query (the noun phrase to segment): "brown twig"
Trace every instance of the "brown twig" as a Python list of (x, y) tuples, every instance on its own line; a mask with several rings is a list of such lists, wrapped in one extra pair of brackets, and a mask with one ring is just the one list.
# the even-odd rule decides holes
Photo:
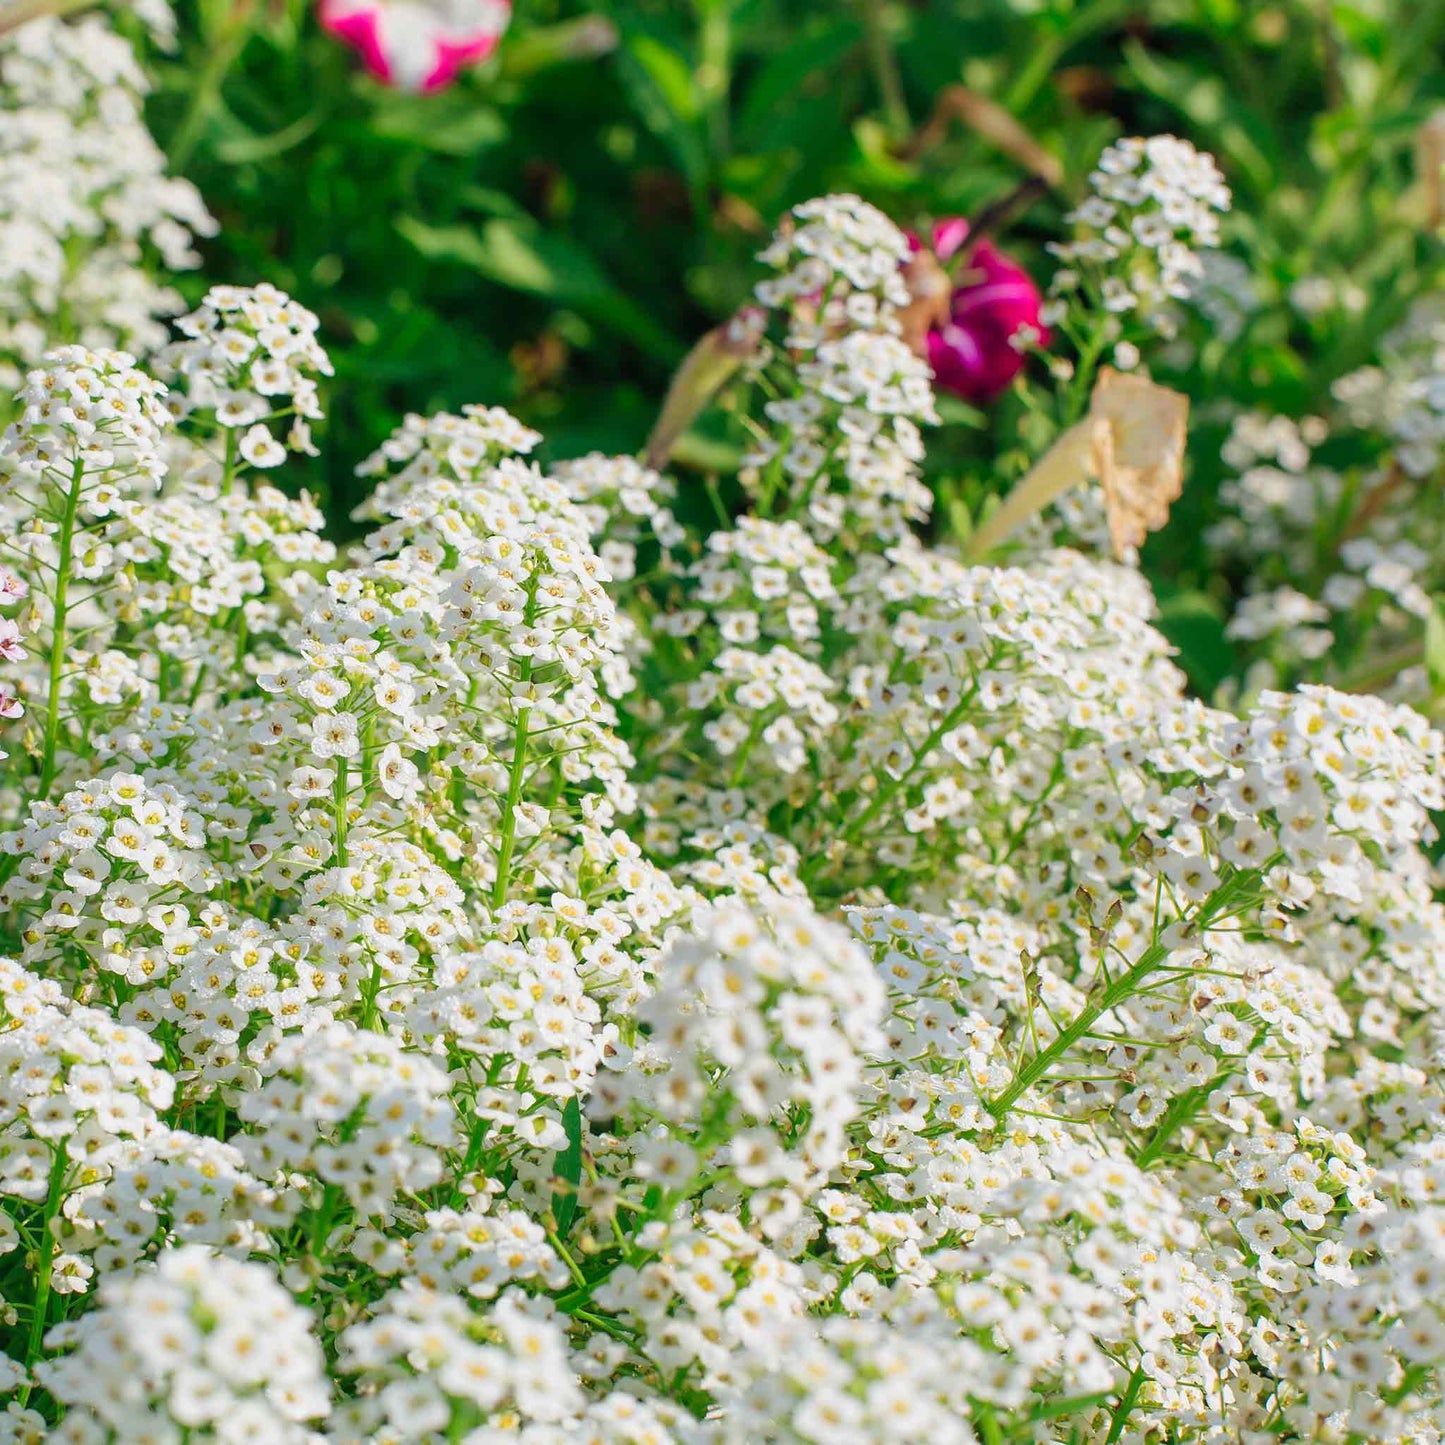
[(61, 15), (83, 8), (94, 0), (13, 0), (0, 8), (0, 35), (8, 33), (31, 21), (47, 15)]
[(1391, 499), (1409, 479), (1398, 461), (1392, 460), (1384, 476), (1364, 494), (1359, 505), (1340, 533), (1339, 542), (1342, 544), (1359, 536), (1380, 513)]
[(997, 200), (989, 203), (969, 223), (969, 234), (955, 255), (964, 260), (979, 241), (999, 230), (1042, 197), (1050, 187), (1040, 178), (1031, 178), (1022, 182)]
[(945, 87), (939, 94), (929, 119), (899, 151), (903, 160), (917, 160), (944, 141), (952, 124), (958, 122), (968, 127), (1051, 188), (1058, 188), (1064, 180), (1064, 170), (1059, 160), (1041, 146), (1024, 126), (1002, 106), (961, 84)]

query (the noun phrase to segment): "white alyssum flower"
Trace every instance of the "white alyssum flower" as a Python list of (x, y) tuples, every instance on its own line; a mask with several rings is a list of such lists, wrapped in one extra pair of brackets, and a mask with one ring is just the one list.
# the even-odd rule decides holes
[(1094, 278), (1098, 302), (1110, 313), (1138, 313), (1146, 320), (1159, 320), (1168, 303), (1189, 298), (1206, 276), (1201, 255), (1219, 246), (1219, 216), (1230, 208), (1231, 194), (1213, 158), (1179, 137), (1158, 135), (1122, 139), (1105, 150), (1090, 178), (1091, 194), (1068, 218), (1079, 228), (1079, 239), (1050, 247), (1067, 269), (1055, 281), (1056, 295), (1077, 287), (1081, 270)]
[(46, 15), (19, 26), (0, 39), (0, 107), (7, 119), (0, 131), (0, 360), (0, 386), (11, 387), (50, 345), (77, 340), (94, 349), (117, 346), (148, 352), (166, 339), (163, 319), (183, 309), (179, 293), (154, 279), (144, 264), (145, 252), (156, 253), (169, 271), (197, 266), (194, 239), (213, 234), (217, 227), (191, 183), (166, 175), (166, 160), (145, 127), (141, 106), (149, 86), (130, 46), (100, 15), (90, 14), (68, 21)]
[(50, 1437), (58, 1442), (188, 1437), (196, 1441), (268, 1441), (280, 1445), (306, 1445), (318, 1439), (311, 1425), (329, 1413), (330, 1391), (311, 1319), (265, 1265), (226, 1259), (198, 1245), (163, 1253), (154, 1270), (115, 1275), (101, 1285), (98, 1309), (78, 1320), (54, 1328), (46, 1342), (53, 1355), (35, 1373), (52, 1396), (67, 1407), (65, 1420)]

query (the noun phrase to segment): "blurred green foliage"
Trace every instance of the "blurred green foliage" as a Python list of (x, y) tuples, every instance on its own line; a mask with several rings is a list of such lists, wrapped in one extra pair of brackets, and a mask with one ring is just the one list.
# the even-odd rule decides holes
[[(1439, 242), (1407, 219), (1415, 133), (1445, 95), (1445, 4), (1438, 0), (863, 0), (521, 0), (499, 55), (439, 96), (402, 96), (379, 85), (317, 24), (310, 0), (186, 0), (180, 52), (160, 62), (153, 123), (179, 169), (197, 181), (223, 228), (195, 285), (269, 278), (319, 312), (339, 376), (313, 482), (339, 513), (358, 498), (351, 467), (409, 411), (501, 402), (546, 433), (551, 455), (640, 448), (671, 370), (694, 338), (747, 298), (752, 256), (786, 207), (823, 190), (854, 189), (909, 225), (943, 214), (975, 215), (1014, 193), (1030, 172), (985, 133), (947, 117), (947, 89), (962, 84), (1014, 117), (1066, 178), (1008, 216), (1004, 243), (1046, 277), (1046, 250), (1101, 147), (1120, 133), (1177, 132), (1216, 154), (1237, 196), (1226, 248), (1247, 263), (1259, 303), (1236, 337), (1205, 334), (1187, 358), (1194, 408), (1193, 476), (1175, 521), (1149, 551), (1165, 621), (1197, 683), (1207, 692), (1233, 666), (1220, 624), (1231, 579), (1212, 576), (1198, 540), (1212, 508), (1227, 403), (1301, 415), (1321, 407), (1336, 376), (1368, 359), (1378, 338), (1439, 275)], [(936, 455), (945, 515), (1007, 485), (1039, 442), (1018, 394), (984, 417), (958, 405)], [(1306, 318), (1284, 303), (1299, 280), (1329, 279), (1342, 301)], [(1168, 348), (1148, 362), (1168, 381)]]

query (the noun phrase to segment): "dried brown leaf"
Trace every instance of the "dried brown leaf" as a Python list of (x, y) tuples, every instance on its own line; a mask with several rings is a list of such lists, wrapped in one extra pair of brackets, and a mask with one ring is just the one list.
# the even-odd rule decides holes
[(1121, 373), (1105, 366), (1100, 373), (1091, 397), (1095, 472), (1102, 485), (1111, 540), (1116, 556), (1141, 545), (1147, 535), (1166, 524), (1172, 504), (1182, 493), (1184, 458), (1189, 404), (1186, 396), (1158, 385), (1144, 375)]

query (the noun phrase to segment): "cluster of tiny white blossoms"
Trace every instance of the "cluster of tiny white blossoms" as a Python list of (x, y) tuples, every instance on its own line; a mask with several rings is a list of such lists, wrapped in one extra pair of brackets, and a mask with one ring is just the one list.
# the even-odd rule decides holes
[(1105, 150), (1090, 178), (1090, 196), (1068, 216), (1080, 231), (1077, 240), (1050, 245), (1064, 267), (1053, 279), (1054, 294), (1065, 297), (1083, 287), (1106, 311), (1118, 314), (1136, 313), (1144, 321), (1161, 322), (1170, 303), (1188, 298), (1205, 279), (1203, 255), (1219, 246), (1219, 216), (1230, 208), (1231, 194), (1213, 158), (1176, 136), (1123, 138)]
[[(22, 626), (13, 618), (0, 616), (0, 662), (19, 663), (25, 661), (27, 654)], [(29, 589), (24, 580), (0, 566), (0, 607), (13, 605), (25, 599)], [(24, 710), (14, 685), (0, 684), (0, 720), (8, 722), (21, 716)], [(0, 750), (0, 761), (5, 756)]]
[(790, 315), (789, 345), (812, 347), (841, 325), (851, 330), (898, 330), (890, 313), (908, 305), (910, 298), (902, 269), (911, 254), (906, 236), (883, 212), (851, 195), (833, 195), (809, 201), (795, 208), (758, 260), (779, 273), (756, 286), (756, 297), (764, 307), (786, 310)]
[[(537, 465), (541, 437), (495, 407), (408, 419), (360, 469), (376, 480), (361, 541), (338, 551), (309, 500), (284, 495), (284, 465), (330, 371), (311, 314), (272, 288), (215, 290), (164, 356), (174, 395), (123, 354), (64, 349), (33, 370), (5, 445), (4, 594), (23, 608), (0, 635), (6, 697), (24, 698), (0, 777), (10, 814), (0, 841), (0, 1440), (341, 1445), (736, 1445), (776, 1442), (1420, 1445), (1444, 1424), (1445, 1094), (1445, 937), (1432, 816), (1445, 802), (1445, 739), (1407, 706), (1320, 685), (1262, 691), (1237, 713), (1189, 697), (1140, 572), (1034, 531), (998, 566), (925, 539), (924, 426), (938, 423), (927, 373), (899, 337), (904, 233), (853, 197), (802, 206), (766, 253), (769, 341), (737, 380), (751, 446), (738, 511), (707, 524), (669, 479), (626, 457)], [(1172, 146), (1124, 147), (1106, 169), (1114, 207), (1163, 215), (1201, 244), (1219, 199), (1211, 167)], [(1313, 429), (1240, 422), (1229, 465), (1310, 474)], [(1239, 490), (1290, 536), (1263, 475)], [(1382, 584), (1380, 556), (1338, 558)]]
[(755, 294), (780, 333), (776, 348), (764, 339), (750, 368), (769, 385), (773, 398), (760, 403), (743, 477), (764, 516), (806, 509), (810, 528), (824, 542), (844, 547), (872, 536), (897, 537), (926, 516), (932, 496), (918, 475), (923, 453), (921, 426), (937, 423), (929, 366), (901, 339), (900, 311), (911, 299), (900, 269), (910, 254), (906, 235), (877, 209), (850, 196), (831, 196), (796, 208), (762, 258), (784, 274), (759, 283)]
[(1445, 449), (1445, 307), (1436, 295), (1415, 303), (1405, 320), (1381, 340), (1378, 364), (1349, 373), (1335, 382), (1334, 393), (1351, 425), (1378, 430), (1392, 439), (1394, 457), (1410, 478), (1427, 479), (1438, 472)]
[(7, 118), (0, 130), (0, 383), (8, 392), (51, 343), (77, 341), (94, 348), (122, 345), (144, 352), (165, 341), (164, 319), (184, 309), (178, 292), (154, 279), (143, 262), (151, 251), (172, 271), (197, 265), (193, 239), (214, 233), (216, 226), (191, 183), (167, 176), (165, 158), (146, 129), (141, 108), (149, 85), (128, 42), (92, 13), (70, 23), (47, 15), (11, 29), (0, 39), (0, 108)]
[(40, 1369), (44, 1385), (53, 1398), (67, 1407), (64, 1421), (44, 1438), (65, 1443), (176, 1438), (177, 1432), (201, 1439), (304, 1445), (319, 1439), (311, 1425), (329, 1412), (330, 1399), (322, 1359), (309, 1315), (264, 1267), (216, 1256), (198, 1245), (167, 1252), (152, 1274), (112, 1277), (100, 1286), (98, 1308), (76, 1321), (57, 1327), (50, 1340), (57, 1354)]
[[(1303, 677), (1330, 678), (1368, 672), (1369, 659), (1392, 656), (1424, 636), (1445, 576), (1440, 567), (1445, 519), (1438, 482), (1445, 441), (1445, 312), (1428, 297), (1381, 340), (1376, 361), (1337, 380), (1330, 415), (1295, 419), (1246, 411), (1235, 416), (1221, 458), (1234, 474), (1219, 488), (1223, 514), (1207, 533), (1210, 543), (1249, 564), (1248, 590), (1229, 621), (1229, 634), (1251, 648), (1254, 674), (1263, 686)], [(1419, 665), (1399, 670), (1392, 683), (1397, 696), (1423, 698), (1430, 692), (1427, 671)]]
[[(156, 369), (180, 390), (173, 403), (180, 416), (197, 409), (208, 410), (227, 435), (228, 447), (235, 432), (240, 458), (253, 467), (268, 469), (282, 464), (288, 450), (315, 454), (309, 423), (322, 417), (315, 377), (333, 374), (329, 359), (317, 341), (318, 318), (283, 292), (263, 284), (254, 288), (215, 286), (208, 291), (201, 306), (176, 322), (184, 338), (163, 348), (156, 357)], [(284, 446), (266, 423), (286, 415), (291, 417)]]

